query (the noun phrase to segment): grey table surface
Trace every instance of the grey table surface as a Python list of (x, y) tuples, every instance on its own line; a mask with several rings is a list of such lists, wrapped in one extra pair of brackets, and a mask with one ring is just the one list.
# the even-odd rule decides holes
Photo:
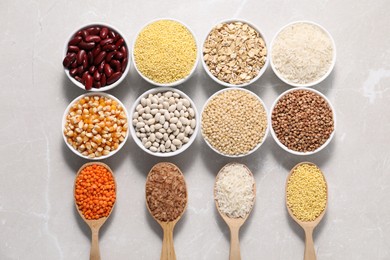
[[(242, 259), (303, 259), (304, 235), (300, 227), (291, 220), (285, 207), (284, 188), (287, 174), (294, 165), (302, 161), (310, 161), (318, 164), (325, 174), (329, 187), (329, 207), (324, 219), (315, 231), (314, 238), (318, 259), (390, 259), (390, 148), (390, 104), (390, 94), (389, 1), (201, 1), (15, 1), (3, 0), (0, 4), (0, 70), (2, 82), (0, 92), (0, 259), (89, 259), (90, 232), (76, 212), (72, 196), (73, 182), (78, 168), (87, 161), (73, 154), (65, 145), (61, 135), (61, 118), (68, 103), (85, 91), (76, 87), (66, 78), (62, 65), (62, 55), (65, 42), (71, 32), (82, 25), (98, 21), (109, 23), (120, 29), (131, 44), (139, 29), (150, 20), (161, 17), (171, 17), (181, 20), (193, 29), (199, 45), (210, 28), (220, 20), (235, 18), (245, 19), (257, 25), (264, 33), (268, 43), (282, 26), (296, 20), (312, 20), (324, 26), (333, 35), (337, 48), (336, 66), (330, 77), (314, 88), (325, 94), (336, 108), (337, 126), (335, 138), (327, 148), (319, 153), (308, 157), (293, 156), (278, 147), (270, 135), (260, 149), (249, 156), (236, 160), (247, 165), (253, 171), (257, 185), (256, 206), (241, 232)], [(130, 137), (124, 148), (113, 157), (104, 161), (114, 170), (118, 186), (117, 204), (111, 217), (102, 229), (100, 243), (102, 259), (159, 259), (162, 236), (160, 228), (149, 215), (145, 207), (144, 192), (145, 178), (151, 166), (162, 160), (145, 154)], [(175, 230), (175, 246), (178, 259), (228, 259), (229, 241), (229, 230), (216, 211), (213, 199), (213, 187), (216, 174), (221, 167), (232, 160), (218, 155), (210, 149), (198, 134), (194, 144), (181, 155), (166, 160), (177, 164), (185, 174), (189, 192), (189, 203), (187, 211)], [(179, 89), (191, 96), (199, 111), (208, 97), (222, 88), (210, 79), (199, 64), (195, 75)], [(140, 78), (133, 65), (125, 81), (109, 93), (115, 95), (129, 108), (140, 94), (153, 87)], [(290, 88), (277, 79), (270, 67), (261, 79), (248, 88), (263, 99), (268, 109), (279, 94)]]

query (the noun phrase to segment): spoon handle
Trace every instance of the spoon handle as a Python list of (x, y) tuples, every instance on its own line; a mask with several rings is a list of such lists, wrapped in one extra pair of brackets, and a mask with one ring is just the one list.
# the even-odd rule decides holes
[(230, 234), (231, 238), (230, 245), (230, 255), (229, 259), (232, 260), (241, 260), (240, 252), (239, 237), (239, 231), (240, 227), (234, 226), (230, 226)]
[(99, 244), (99, 228), (91, 227), (92, 235), (91, 243), (90, 260), (99, 260), (101, 259), (100, 255)]
[(306, 228), (304, 229), (305, 233), (305, 247), (304, 260), (316, 260), (316, 255), (314, 246), (313, 235), (313, 228)]
[(161, 260), (176, 260), (175, 249), (174, 251), (173, 232), (174, 225), (172, 222), (168, 222), (162, 226), (163, 230), (163, 241), (161, 255)]

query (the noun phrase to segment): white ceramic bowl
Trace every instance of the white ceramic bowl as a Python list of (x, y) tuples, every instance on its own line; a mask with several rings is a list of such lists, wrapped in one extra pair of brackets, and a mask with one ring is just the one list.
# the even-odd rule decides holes
[[(207, 34), (202, 44), (201, 57), (202, 64), (204, 69), (209, 76), (217, 83), (226, 87), (236, 88), (237, 87), (245, 87), (255, 82), (263, 75), (267, 68), (269, 63), (269, 50), (266, 39), (264, 35), (258, 27), (249, 22), (244, 20), (231, 19), (229, 20), (224, 20), (214, 25), (211, 29)], [(251, 81), (241, 84), (236, 85), (225, 82), (219, 79), (212, 74), (209, 69), (203, 58), (203, 51), (204, 45), (211, 31), (218, 25), (222, 23), (229, 23), (232, 22), (240, 22), (248, 24), (250, 26), (257, 31), (263, 40), (267, 49), (267, 55), (266, 60), (264, 65), (260, 70), (257, 76), (252, 79)]]
[[(271, 67), (274, 72), (280, 80), (289, 85), (295, 87), (311, 87), (318, 84), (328, 77), (329, 75), (332, 71), (335, 65), (336, 59), (336, 48), (334, 40), (330, 33), (323, 27), (320, 25), (314, 22), (310, 21), (297, 21), (290, 23), (281, 28), (274, 37), (271, 43), (270, 48), (270, 56), (269, 54), (270, 59)], [(316, 26), (320, 28), (329, 38), (332, 44), (333, 50), (333, 55), (331, 64), (328, 70), (322, 77), (315, 81), (309, 83), (303, 84), (299, 84), (290, 82), (281, 75), (276, 69), (272, 59), (272, 50), (274, 43), (276, 39), (283, 30), (290, 26), (298, 23), (302, 23), (311, 24)]]
[(236, 155), (231, 155), (223, 153), (211, 145), (206, 139), (202, 129), (201, 130), (203, 139), (209, 147), (217, 153), (223, 156), (225, 156), (231, 158), (236, 158), (243, 157), (249, 155), (259, 149), (260, 147), (265, 141), (267, 137), (269, 130), (269, 121), (268, 112), (266, 107), (262, 99), (257, 95), (251, 91), (248, 90), (243, 88), (237, 89), (232, 89), (227, 88), (220, 90), (215, 93), (207, 100), (202, 109), (201, 118), (200, 124), (202, 121), (203, 113), (206, 107), (213, 98), (218, 95), (224, 92), (229, 91), (235, 90), (244, 91), (254, 96), (259, 100), (263, 107), (266, 113), (267, 121), (267, 125), (265, 133), (262, 140), (250, 151), (248, 153)]
[(63, 131), (65, 126), (66, 118), (72, 105), (81, 99), (87, 96), (100, 96), (107, 97), (118, 102), (121, 106), (126, 115), (127, 120), (129, 125), (132, 122), (129, 122), (129, 117), (127, 111), (125, 107), (121, 101), (115, 97), (109, 94), (101, 92), (88, 92), (90, 93), (83, 94), (74, 99), (67, 107), (63, 115), (61, 129), (61, 133), (63, 137), (65, 143), (69, 148), (69, 149), (77, 155), (83, 158), (90, 160), (101, 160), (110, 157), (116, 153), (123, 147), (126, 142), (129, 135), (129, 127), (126, 132), (126, 137), (125, 137), (123, 142), (121, 142), (116, 150), (112, 151), (107, 155), (103, 155), (99, 157), (91, 158), (82, 154), (71, 146), (67, 141), (67, 139)]
[[(320, 92), (311, 88), (307, 88), (301, 87), (299, 88), (293, 88), (286, 91), (280, 95), (279, 96), (274, 102), (270, 111), (271, 111), (269, 115), (269, 122), (271, 130), (271, 134), (276, 143), (283, 149), (288, 152), (295, 155), (309, 155), (314, 154), (320, 151), (326, 147), (331, 141), (334, 135), (336, 128), (336, 114), (334, 108), (328, 99)], [(295, 91), (297, 91), (300, 90), (310, 91), (322, 97), (327, 103), (332, 111), (334, 125), (334, 129), (333, 131), (325, 143), (314, 151), (306, 152), (301, 152), (293, 150), (290, 149), (280, 142), (274, 131), (272, 124), (272, 114), (275, 107), (279, 100), (284, 96), (289, 93)]]
[[(169, 18), (160, 18), (151, 21), (144, 25), (138, 32), (133, 42), (132, 53), (132, 58), (134, 65), (135, 68), (138, 74), (146, 81), (156, 86), (163, 87), (173, 87), (181, 84), (187, 81), (194, 73), (196, 69), (198, 63), (199, 57), (199, 49), (198, 47), (196, 38), (194, 33), (193, 32), (187, 25), (180, 21), (175, 19)], [(161, 20), (168, 20), (177, 22), (186, 27), (186, 28), (191, 34), (195, 42), (196, 47), (197, 51), (196, 54), (196, 59), (190, 72), (186, 77), (170, 83), (160, 83), (156, 82), (145, 76), (139, 71), (134, 54), (134, 52), (135, 44), (140, 34), (146, 26), (147, 26)]]
[[(81, 30), (96, 26), (105, 27), (106, 27), (115, 32), (119, 34), (124, 40), (124, 45), (126, 46), (127, 52), (127, 59), (128, 59), (126, 68), (121, 77), (115, 82), (109, 85), (99, 88), (92, 88), (91, 90), (87, 90), (93, 92), (98, 92), (107, 91), (119, 85), (124, 79), (127, 75), (129, 71), (131, 62), (130, 59), (131, 58), (129, 46), (123, 33), (121, 32), (116, 28), (111, 25), (110, 25), (98, 22), (100, 23), (94, 23), (85, 25), (71, 33), (66, 42), (64, 47), (63, 58), (64, 59), (67, 53), (69, 41), (73, 38), (76, 33)], [(82, 89), (85, 90), (85, 85), (78, 81), (73, 77), (70, 74), (68, 69), (64, 67), (65, 73), (70, 80), (77, 86)]]
[(200, 123), (199, 115), (193, 100), (189, 97), (183, 92), (177, 89), (169, 87), (157, 87), (159, 88), (154, 88), (147, 91), (140, 95), (134, 103), (130, 110), (131, 118), (132, 121), (133, 115), (136, 111), (136, 107), (140, 104), (141, 98), (146, 97), (150, 94), (160, 93), (170, 91), (180, 94), (180, 96), (189, 100), (191, 105), (195, 113), (196, 125), (193, 133), (190, 137), (188, 142), (175, 151), (167, 152), (153, 152), (145, 147), (140, 139), (136, 135), (134, 127), (130, 121), (129, 124), (130, 132), (136, 144), (145, 152), (154, 156), (161, 157), (169, 157), (177, 155), (184, 151), (193, 143), (196, 138), (199, 128), (199, 121)]

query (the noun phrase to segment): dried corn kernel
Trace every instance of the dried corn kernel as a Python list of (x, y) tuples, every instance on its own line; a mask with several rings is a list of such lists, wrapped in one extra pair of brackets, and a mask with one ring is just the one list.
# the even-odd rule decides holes
[[(115, 151), (124, 140), (127, 134), (127, 119), (126, 114), (121, 105), (109, 97), (96, 95), (92, 97), (88, 96), (82, 98), (74, 103), (71, 107), (66, 118), (64, 129), (64, 134), (67, 138), (67, 142), (79, 152), (83, 155), (90, 158), (94, 158), (109, 154), (110, 151)], [(113, 138), (115, 129), (125, 129), (117, 134), (123, 136), (123, 138)], [(109, 107), (107, 114), (102, 116), (98, 113), (106, 107)]]

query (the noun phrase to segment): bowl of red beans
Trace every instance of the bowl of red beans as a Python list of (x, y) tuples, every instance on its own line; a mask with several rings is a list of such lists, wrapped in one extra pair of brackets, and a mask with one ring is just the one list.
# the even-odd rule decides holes
[(74, 31), (70, 36), (66, 42), (64, 50), (63, 65), (67, 76), (77, 86), (88, 91), (104, 91), (112, 89), (121, 83), (128, 73), (130, 64), (130, 55), (128, 46), (122, 33), (116, 27), (102, 23), (96, 23), (84, 26)]

